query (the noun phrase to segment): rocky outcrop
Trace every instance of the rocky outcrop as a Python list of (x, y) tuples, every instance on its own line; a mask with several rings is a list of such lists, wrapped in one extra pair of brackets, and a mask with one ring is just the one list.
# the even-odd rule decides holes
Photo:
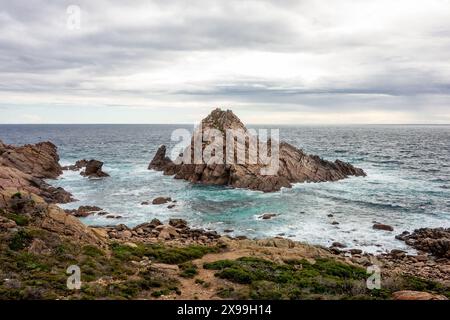
[(88, 160), (84, 159), (83, 160), (79, 160), (73, 165), (66, 166), (62, 167), (62, 170), (78, 171), (85, 167), (88, 163)]
[(62, 169), (59, 163), (59, 158), (56, 146), (50, 142), (41, 142), (33, 145), (26, 145), (18, 147), (7, 145), (1, 143), (0, 148), (0, 164), (17, 169), (22, 172), (29, 174), (37, 178), (47, 178), (54, 179), (62, 174)]
[[(263, 173), (272, 169), (271, 163), (262, 161), (260, 156), (250, 153), (249, 148), (250, 142), (255, 142), (257, 138), (251, 134), (231, 110), (223, 111), (216, 108), (209, 116), (202, 120), (201, 125), (192, 138), (191, 143), (175, 161), (166, 156), (166, 146), (160, 146), (149, 166), (149, 169), (163, 171), (165, 175), (174, 175), (178, 179), (184, 179), (194, 183), (200, 183), (218, 185), (224, 185), (239, 188), (244, 188), (268, 192), (277, 191), (284, 187), (291, 187), (293, 183), (304, 182), (314, 182), (335, 181), (352, 176), (366, 176), (365, 172), (361, 169), (355, 167), (348, 163), (338, 160), (334, 162), (323, 160), (318, 156), (306, 154), (304, 151), (284, 142), (279, 143), (279, 153), (278, 170), (269, 174)], [(245, 144), (233, 144), (234, 161), (227, 161), (223, 164), (201, 161), (201, 163), (195, 162), (193, 156), (197, 138), (206, 134), (209, 130), (215, 130), (223, 133), (224, 138), (230, 130), (242, 132), (248, 137)], [(246, 158), (245, 163), (238, 162), (236, 156), (240, 152), (245, 152)], [(206, 148), (210, 148), (213, 144), (203, 141), (201, 147), (203, 152)], [(223, 155), (227, 155), (227, 142), (223, 141)], [(273, 142), (269, 139), (267, 149), (270, 150)]]
[(26, 191), (40, 196), (49, 203), (65, 203), (73, 201), (72, 195), (62, 188), (54, 188), (43, 180), (47, 178), (53, 179), (58, 177), (62, 172), (61, 168), (58, 162), (59, 158), (55, 144), (48, 142), (43, 142), (33, 145), (27, 145), (19, 147), (4, 144), (0, 140), (0, 190), (10, 189), (11, 188), (16, 190), (16, 192)]
[(67, 214), (64, 210), (53, 204), (49, 204), (42, 198), (35, 194), (24, 191), (16, 194), (14, 189), (4, 189), (0, 191), (0, 207), (3, 212), (12, 212), (16, 216), (26, 218), (33, 227), (40, 228), (54, 233), (60, 236), (66, 236), (81, 243), (103, 246), (106, 240), (97, 234), (89, 227), (85, 225), (78, 219), (71, 215)]
[(2, 165), (0, 165), (0, 189), (12, 188), (19, 192), (24, 190), (38, 195), (45, 199), (49, 203), (68, 203), (74, 200), (71, 194), (62, 188), (56, 188), (50, 185), (43, 180), (39, 178), (34, 177), (15, 168)]
[(445, 258), (450, 259), (450, 228), (421, 228), (416, 230), (412, 233), (404, 232), (400, 235), (396, 236), (397, 239), (405, 241), (405, 243), (415, 248), (415, 249), (430, 253), (434, 256), (440, 258)]
[(137, 226), (133, 228), (129, 228), (122, 224), (112, 227), (105, 228), (110, 238), (115, 240), (150, 243), (154, 243), (159, 241), (189, 244), (199, 243), (206, 244), (211, 244), (217, 241), (220, 237), (217, 232), (200, 229), (193, 229), (188, 226), (186, 221), (181, 219), (170, 219), (168, 224), (164, 224), (156, 218), (151, 221)]
[(103, 162), (96, 160), (89, 160), (86, 165), (85, 170), (80, 173), (83, 177), (84, 176), (91, 178), (96, 178), (107, 177), (110, 175), (102, 171), (103, 163)]
[(76, 217), (86, 217), (91, 215), (95, 213), (99, 213), (101, 215), (106, 215), (107, 213), (103, 211), (103, 209), (99, 207), (95, 206), (81, 206), (77, 209), (65, 210), (65, 212), (72, 215)]

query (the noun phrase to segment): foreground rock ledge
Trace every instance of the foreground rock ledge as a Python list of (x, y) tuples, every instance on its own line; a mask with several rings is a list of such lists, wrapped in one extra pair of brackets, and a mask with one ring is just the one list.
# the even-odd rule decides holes
[[(178, 179), (184, 179), (196, 183), (231, 186), (237, 188), (243, 188), (268, 192), (278, 191), (283, 187), (291, 187), (293, 183), (306, 182), (314, 182), (337, 181), (352, 176), (367, 176), (363, 170), (343, 161), (337, 160), (333, 162), (325, 160), (315, 155), (308, 155), (304, 151), (282, 141), (279, 146), (279, 169), (275, 175), (262, 175), (261, 170), (266, 166), (260, 163), (254, 164), (199, 164), (185, 163), (181, 156), (175, 161), (166, 156), (166, 149), (164, 145), (160, 146), (149, 166), (149, 169), (163, 171), (165, 175), (174, 175)], [(237, 118), (231, 110), (224, 111), (216, 108), (209, 116), (202, 120), (201, 127), (203, 132), (208, 129), (219, 130), (224, 133), (228, 130), (243, 130), (247, 135), (249, 132), (242, 122)], [(224, 143), (224, 155), (226, 155), (226, 143)], [(208, 144), (203, 143), (203, 151)], [(189, 147), (193, 150), (193, 141)]]

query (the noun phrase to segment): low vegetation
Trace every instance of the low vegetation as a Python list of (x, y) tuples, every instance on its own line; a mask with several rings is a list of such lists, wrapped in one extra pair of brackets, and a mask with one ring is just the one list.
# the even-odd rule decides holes
[[(55, 234), (41, 229), (30, 227), (23, 227), (17, 231), (10, 234), (0, 234), (0, 300), (5, 299), (114, 299), (157, 298), (163, 295), (172, 294), (180, 294), (179, 283), (175, 276), (169, 276), (161, 271), (141, 267), (138, 263), (142, 260), (170, 264), (179, 264), (182, 276), (191, 277), (196, 274), (196, 269), (189, 261), (202, 257), (205, 253), (218, 252), (219, 248), (203, 246), (171, 247), (160, 245), (149, 245), (137, 244), (136, 247), (115, 243), (108, 248), (101, 248), (91, 245), (81, 246)], [(69, 276), (66, 271), (70, 265), (76, 265), (80, 267), (82, 285), (80, 290), (68, 290), (66, 283)], [(38, 240), (44, 245), (40, 252), (35, 252), (30, 249), (34, 240)]]
[(204, 264), (205, 269), (217, 270), (216, 277), (228, 280), (232, 283), (247, 285), (238, 291), (231, 287), (224, 287), (219, 289), (217, 294), (224, 298), (278, 299), (389, 299), (394, 291), (403, 290), (417, 290), (438, 293), (450, 296), (450, 290), (434, 282), (412, 277), (401, 277), (393, 279), (387, 279), (381, 290), (368, 290), (366, 286), (367, 275), (365, 269), (330, 259), (317, 259), (315, 263), (311, 263), (305, 260), (291, 260), (284, 263), (278, 263), (254, 257), (244, 257), (236, 260), (221, 260), (211, 263)]

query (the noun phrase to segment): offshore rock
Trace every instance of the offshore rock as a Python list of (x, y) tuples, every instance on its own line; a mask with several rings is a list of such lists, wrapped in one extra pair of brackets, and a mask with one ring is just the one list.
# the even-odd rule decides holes
[[(278, 191), (283, 187), (291, 187), (293, 183), (304, 182), (316, 182), (335, 181), (352, 176), (366, 176), (365, 172), (361, 169), (339, 160), (333, 162), (325, 160), (315, 155), (308, 155), (304, 151), (284, 142), (279, 143), (279, 153), (278, 170), (270, 174), (262, 174), (266, 171), (272, 169), (271, 164), (260, 160), (260, 156), (250, 155), (249, 148), (250, 142), (258, 141), (231, 110), (214, 109), (209, 116), (202, 120), (201, 125), (197, 131), (197, 136), (204, 137), (209, 131), (222, 132), (225, 137), (231, 130), (244, 133), (247, 138), (246, 143), (234, 144), (232, 153), (234, 158), (239, 152), (244, 152), (247, 161), (243, 162), (233, 161), (224, 163), (200, 162), (194, 162), (192, 158), (196, 141), (195, 134), (192, 138), (191, 143), (174, 162), (166, 154), (166, 146), (160, 146), (149, 165), (149, 169), (161, 171), (166, 175), (175, 175), (175, 179), (184, 179), (194, 183), (228, 186), (238, 188), (243, 188), (268, 192)], [(211, 148), (212, 144), (202, 141), (202, 155), (206, 148)], [(227, 155), (227, 143), (223, 142), (223, 155)], [(271, 150), (273, 142), (269, 138), (266, 149)], [(184, 155), (192, 155), (190, 159)]]

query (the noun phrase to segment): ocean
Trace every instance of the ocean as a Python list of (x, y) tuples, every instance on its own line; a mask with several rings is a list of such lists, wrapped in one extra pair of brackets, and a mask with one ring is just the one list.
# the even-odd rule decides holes
[[(339, 159), (350, 162), (366, 171), (368, 177), (354, 177), (336, 182), (296, 184), (293, 188), (270, 193), (220, 187), (195, 185), (146, 169), (159, 145), (173, 146), (177, 143), (170, 140), (172, 131), (179, 128), (193, 130), (193, 125), (0, 125), (0, 139), (6, 143), (18, 145), (48, 140), (58, 145), (62, 165), (72, 164), (79, 159), (98, 159), (105, 163), (104, 170), (112, 176), (101, 180), (90, 180), (80, 176), (78, 172), (65, 172), (61, 179), (48, 181), (69, 191), (80, 201), (64, 205), (63, 208), (76, 208), (81, 205), (96, 205), (113, 214), (121, 215), (122, 219), (114, 220), (99, 216), (92, 216), (81, 219), (88, 225), (124, 224), (132, 226), (157, 218), (163, 221), (173, 218), (184, 218), (191, 226), (217, 230), (233, 229), (232, 235), (244, 235), (250, 238), (260, 238), (280, 235), (299, 241), (327, 246), (336, 241), (343, 243), (350, 248), (359, 248), (371, 253), (384, 252), (395, 248), (411, 251), (404, 243), (395, 239), (396, 234), (422, 227), (450, 227), (450, 126), (400, 125), (328, 126), (248, 126), (255, 128), (280, 128), (280, 139), (329, 160)], [(150, 201), (157, 196), (169, 196), (178, 201), (176, 207), (170, 210), (164, 205), (140, 205), (144, 201)], [(374, 222), (392, 225), (396, 229), (392, 232), (371, 229)], [(279, 213), (271, 221), (257, 218), (264, 213)]]

